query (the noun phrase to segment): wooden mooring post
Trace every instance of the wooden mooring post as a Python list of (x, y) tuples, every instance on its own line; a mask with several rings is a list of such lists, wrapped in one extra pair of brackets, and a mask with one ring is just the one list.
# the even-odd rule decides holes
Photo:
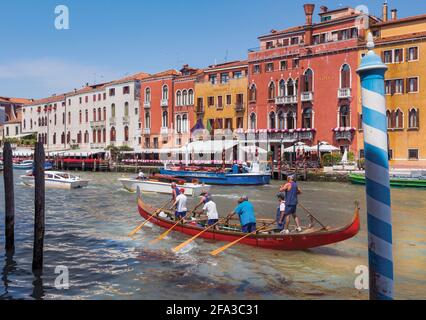
[(45, 179), (44, 172), (45, 154), (43, 144), (37, 141), (36, 145), (34, 159), (35, 190), (35, 211), (34, 238), (33, 257), (32, 268), (34, 272), (38, 272), (42, 273), (43, 267), (43, 251), (44, 245), (45, 223)]
[(14, 234), (15, 214), (14, 191), (13, 163), (13, 157), (11, 145), (9, 142), (6, 142), (4, 146), (3, 152), (4, 178), (5, 200), (5, 249), (7, 253), (13, 253), (15, 249), (14, 242)]

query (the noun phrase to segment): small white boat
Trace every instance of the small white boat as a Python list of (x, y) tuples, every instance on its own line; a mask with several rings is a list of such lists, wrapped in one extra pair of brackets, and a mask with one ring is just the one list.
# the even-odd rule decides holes
[(13, 164), (13, 168), (17, 170), (29, 170), (33, 168), (33, 160), (25, 160), (19, 163), (15, 163)]
[(131, 192), (136, 192), (138, 187), (139, 187), (142, 192), (151, 192), (165, 194), (172, 194), (171, 183), (176, 181), (178, 188), (183, 188), (185, 191), (185, 195), (189, 196), (194, 197), (200, 196), (202, 192), (208, 192), (212, 186), (196, 183), (197, 182), (188, 183), (183, 180), (176, 179), (172, 177), (168, 176), (160, 175), (156, 175), (149, 179), (139, 179), (127, 178), (119, 179), (125, 189)]
[[(45, 186), (48, 188), (71, 189), (83, 188), (87, 186), (89, 181), (80, 178), (74, 175), (68, 173), (62, 172), (58, 172), (50, 171), (45, 173)], [(35, 182), (35, 178), (31, 172), (26, 175), (20, 176), (23, 183), (29, 186), (34, 186)]]

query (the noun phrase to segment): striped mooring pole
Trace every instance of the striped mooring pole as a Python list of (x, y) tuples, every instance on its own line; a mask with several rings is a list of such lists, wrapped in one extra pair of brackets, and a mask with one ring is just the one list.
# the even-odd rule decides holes
[(361, 59), (361, 64), (357, 71), (361, 79), (362, 95), (362, 106), (366, 176), (366, 191), (368, 226), (369, 266), (369, 284), (371, 300), (393, 300), (393, 276), (392, 230), (391, 211), (391, 199), (389, 173), (388, 143), (386, 109), (386, 102), (384, 93), (384, 76), (388, 68), (373, 50), (375, 46), (372, 34), (369, 32), (367, 45), (368, 53)]

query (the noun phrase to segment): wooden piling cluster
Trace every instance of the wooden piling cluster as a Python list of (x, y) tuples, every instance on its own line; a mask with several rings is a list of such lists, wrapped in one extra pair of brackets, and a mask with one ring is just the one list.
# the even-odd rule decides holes
[[(45, 180), (44, 171), (45, 157), (44, 148), (42, 143), (36, 143), (33, 172), (35, 176), (35, 202), (34, 237), (33, 256), (32, 269), (34, 273), (41, 274), (43, 269), (43, 256), (45, 225)], [(15, 238), (14, 234), (15, 220), (14, 188), (13, 167), (13, 157), (11, 145), (6, 142), (3, 149), (5, 201), (5, 250), (9, 255), (14, 253), (15, 245)]]

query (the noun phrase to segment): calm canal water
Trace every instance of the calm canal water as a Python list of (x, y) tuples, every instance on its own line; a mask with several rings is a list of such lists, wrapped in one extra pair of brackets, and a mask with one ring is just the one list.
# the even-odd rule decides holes
[[(179, 254), (172, 253), (171, 249), (188, 238), (175, 232), (164, 240), (152, 246), (147, 243), (160, 234), (162, 230), (152, 225), (147, 225), (134, 240), (125, 236), (142, 221), (137, 212), (136, 196), (123, 190), (117, 180), (122, 174), (85, 173), (81, 175), (91, 180), (90, 187), (83, 190), (64, 191), (48, 189), (46, 203), (45, 271), (42, 279), (35, 279), (31, 271), (33, 231), (33, 189), (23, 186), (19, 180), (19, 172), (16, 172), (16, 252), (12, 259), (4, 256), (4, 211), (3, 178), (0, 176), (0, 268), (2, 276), (0, 283), (0, 299), (368, 299), (367, 291), (359, 291), (354, 288), (355, 267), (367, 264), (367, 245), (366, 218), (363, 187), (334, 183), (300, 183), (303, 191), (301, 202), (308, 207), (327, 225), (340, 226), (350, 222), (354, 211), (354, 200), (360, 200), (362, 211), (362, 229), (358, 236), (345, 242), (321, 248), (296, 252), (278, 252), (237, 245), (217, 257), (211, 257), (208, 253), (221, 245), (200, 239), (194, 242)], [(395, 292), (398, 299), (426, 299), (426, 190), (393, 189), (393, 216), (395, 247)], [(248, 188), (232, 187), (215, 187), (212, 192), (222, 214), (228, 213), (235, 205), (239, 194), (248, 194), (253, 202), (259, 217), (270, 218), (274, 216), (276, 203), (275, 195), (278, 183), (269, 186)], [(56, 275), (54, 271), (57, 266), (69, 267), (70, 288), (66, 290), (57, 290), (54, 285)], [(164, 196), (145, 194), (147, 201), (156, 205), (164, 202)]]

